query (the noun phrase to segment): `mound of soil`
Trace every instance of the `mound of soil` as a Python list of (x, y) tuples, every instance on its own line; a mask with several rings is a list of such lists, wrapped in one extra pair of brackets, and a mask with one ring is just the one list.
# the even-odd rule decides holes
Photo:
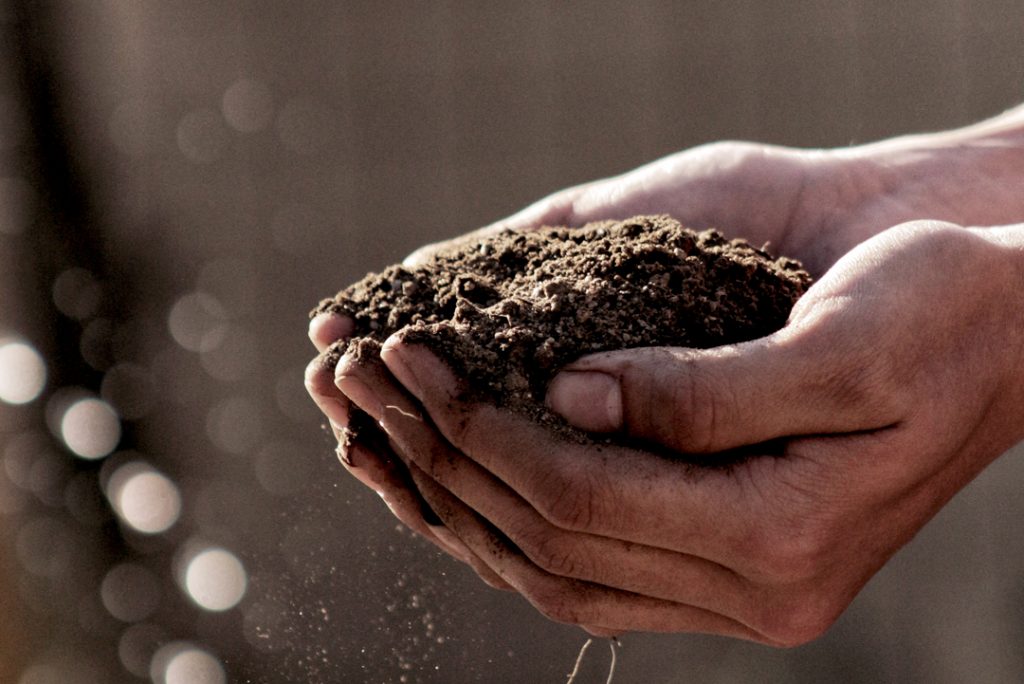
[(401, 329), (408, 340), (423, 343), (448, 362), (465, 381), (467, 393), (557, 425), (561, 422), (542, 406), (547, 384), (561, 367), (580, 356), (594, 352), (644, 346), (676, 346), (704, 348), (761, 337), (782, 328), (793, 305), (810, 284), (810, 277), (794, 259), (775, 258), (741, 240), (728, 240), (714, 230), (693, 232), (666, 215), (590, 224), (578, 229), (554, 228), (525, 233), (510, 231), (437, 253), (429, 262), (412, 268), (396, 265), (372, 274), (319, 304), (311, 315), (329, 311), (349, 316), (355, 321), (354, 337), (332, 349), (335, 359), (355, 344), (359, 358), (377, 354), (384, 339)]

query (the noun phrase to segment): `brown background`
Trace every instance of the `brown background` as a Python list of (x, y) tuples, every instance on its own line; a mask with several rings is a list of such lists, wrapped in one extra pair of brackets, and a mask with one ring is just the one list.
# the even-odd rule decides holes
[[(377, 498), (344, 476), (300, 383), (311, 349), (305, 338), (306, 312), (319, 298), (431, 241), (491, 222), (560, 187), (623, 171), (677, 149), (724, 138), (823, 148), (969, 123), (1018, 103), (1024, 94), (1024, 10), (1018, 0), (611, 2), (138, 2), (13, 3), (0, 14), (5, 35), (0, 116), (1, 175), (27, 178), (37, 191), (26, 231), (0, 237), (6, 266), (0, 327), (31, 338), (52, 366), (49, 392), (70, 384), (97, 390), (112, 363), (130, 361), (145, 369), (147, 413), (126, 423), (123, 446), (144, 452), (180, 484), (185, 504), (183, 519), (167, 536), (141, 541), (123, 533), (98, 502), (94, 518), (74, 516), (62, 496), (72, 482), (95, 483), (100, 468), (61, 454), (52, 478), (27, 490), (0, 471), (0, 494), (10, 500), (0, 521), (0, 566), (9, 576), (0, 599), (0, 680), (38, 684), (57, 671), (62, 682), (138, 681), (118, 665), (118, 640), (127, 626), (105, 613), (95, 594), (107, 566), (125, 558), (145, 565), (165, 582), (151, 623), (167, 637), (200, 643), (225, 662), (231, 681), (562, 681), (584, 637), (579, 630), (546, 622), (517, 597), (489, 591), (465, 570), (398, 530)], [(618, 658), (620, 682), (1019, 681), (1024, 675), (1024, 544), (1018, 532), (1024, 471), (1018, 454), (1000, 460), (883, 570), (825, 639), (791, 652), (696, 636), (628, 636)], [(189, 604), (171, 578), (176, 551), (197, 536), (237, 551), (251, 575), (242, 606), (224, 614), (206, 614)], [(217, 297), (230, 335), (220, 347), (202, 355), (177, 347), (168, 330), (168, 312), (180, 297), (199, 290)], [(55, 276), (72, 265), (88, 268), (103, 285), (101, 360), (80, 342), (92, 320), (74, 320), (54, 310), (50, 290)], [(18, 561), (19, 532), (40, 516), (64, 522), (75, 561), (63, 575), (39, 578)], [(270, 99), (243, 111), (251, 125), (233, 128), (225, 94), (241, 78), (260, 82)], [(0, 444), (41, 427), (44, 398), (34, 406), (0, 409)], [(595, 648), (585, 676), (600, 680), (607, 652)]]

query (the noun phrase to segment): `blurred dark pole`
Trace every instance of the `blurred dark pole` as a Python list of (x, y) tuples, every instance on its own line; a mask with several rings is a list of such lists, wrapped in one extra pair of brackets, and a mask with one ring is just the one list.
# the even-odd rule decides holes
[[(50, 370), (55, 385), (92, 387), (98, 385), (102, 375), (81, 361), (79, 350), (80, 329), (77, 323), (59, 313), (48, 296), (58, 275), (70, 267), (85, 268), (102, 283), (107, 279), (107, 267), (100, 246), (99, 216), (92, 205), (87, 187), (87, 175), (79, 165), (67, 123), (72, 114), (64, 97), (64, 86), (55, 64), (54, 54), (61, 49), (51, 29), (53, 17), (60, 4), (20, 0), (16, 4), (16, 22), (12, 27), (12, 44), (16, 45), (21, 82), (19, 94), (29, 126), (29, 134), (20, 154), (23, 172), (34, 184), (38, 198), (35, 219), (25, 240), (36, 284), (31, 289), (37, 300), (30, 305), (43, 335), (39, 342), (45, 357), (55, 360), (58, 365)], [(106, 296), (100, 306), (104, 316), (116, 316), (119, 296)]]
[[(3, 8), (2, 37), (6, 98), (17, 135), (0, 149), (0, 175), (17, 178), (31, 188), (34, 200), (21, 232), (0, 236), (0, 295), (5, 300), (0, 310), (0, 330), (27, 337), (48, 362), (48, 383), (45, 395), (30, 406), (8, 409), (19, 414), (15, 427), (46, 434), (45, 399), (56, 388), (74, 386), (97, 391), (103, 374), (83, 361), (80, 349), (81, 323), (59, 312), (51, 294), (57, 277), (71, 267), (85, 269), (100, 283), (109, 282), (107, 265), (100, 247), (99, 217), (90, 201), (87, 178), (79, 166), (67, 123), (70, 115), (64, 87), (52, 57), (61, 49), (50, 28), (60, 4), (16, 0)], [(0, 682), (14, 682), (33, 656), (51, 646), (62, 635), (75, 634), (89, 641), (77, 626), (79, 606), (68, 605), (51, 612), (35, 610), (21, 588), (16, 559), (18, 517), (5, 517), (0, 533), (0, 616)], [(100, 529), (98, 538), (90, 540), (91, 562), (108, 560), (125, 551), (119, 533), (112, 520)], [(103, 316), (117, 318), (120, 299), (111, 287), (99, 306)], [(99, 465), (65, 456), (70, 468), (97, 478)], [(0, 453), (12, 434), (0, 420)], [(39, 512), (40, 503), (31, 501), (26, 512)], [(61, 449), (52, 436), (54, 449)]]

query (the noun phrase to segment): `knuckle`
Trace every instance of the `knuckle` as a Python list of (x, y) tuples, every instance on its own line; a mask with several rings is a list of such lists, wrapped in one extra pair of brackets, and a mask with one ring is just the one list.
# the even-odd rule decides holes
[(576, 531), (581, 531), (589, 528), (593, 520), (593, 491), (588, 477), (584, 474), (577, 476), (563, 468), (556, 467), (542, 474), (543, 479), (538, 489), (538, 496), (535, 506), (542, 517), (558, 528)]
[[(328, 380), (327, 375), (322, 358), (319, 356), (309, 362), (306, 367), (304, 373), (304, 382), (307, 392), (311, 395), (324, 394), (325, 384)], [(330, 385), (333, 386), (333, 381)]]
[[(856, 416), (858, 421), (867, 424), (888, 424), (902, 418), (914, 403), (915, 383), (907, 376), (906, 345), (875, 345), (866, 342), (867, 336), (850, 336), (845, 325), (833, 325), (833, 317), (840, 315), (843, 306), (837, 303), (834, 307), (821, 306), (829, 312), (819, 315), (815, 323), (804, 330), (803, 339), (810, 347), (821, 351), (821, 362), (808, 369), (803, 390), (820, 397), (840, 415)], [(878, 326), (878, 320), (864, 323), (870, 327)]]
[[(473, 436), (481, 427), (481, 420), (480, 411), (472, 409), (467, 410), (459, 404), (452, 404), (448, 406), (446, 410), (431, 412), (431, 417), (438, 425), (450, 443), (456, 448), (462, 450), (472, 440)], [(487, 429), (484, 424), (483, 429)]]
[(448, 441), (456, 450), (471, 453), (479, 445), (494, 442), (497, 425), (503, 425), (500, 409), (490, 405), (469, 402), (459, 398), (453, 398), (444, 404), (434, 407), (429, 407), (428, 414)]
[(687, 371), (674, 385), (670, 401), (675, 410), (668, 413), (669, 420), (659, 426), (661, 435), (671, 442), (690, 451), (702, 453), (714, 451), (725, 408), (729, 403), (720, 397), (723, 388), (706, 375), (698, 370), (694, 360), (688, 360)]
[(416, 465), (428, 475), (442, 485), (448, 485), (457, 477), (459, 469), (459, 461), (453, 458), (446, 448), (440, 442), (433, 441), (417, 454), (409, 454), (410, 457), (420, 456), (416, 461)]
[(522, 548), (523, 552), (538, 566), (543, 570), (554, 575), (569, 577), (580, 578), (589, 576), (586, 569), (589, 564), (584, 559), (577, 545), (564, 535), (556, 533), (530, 539)]
[(834, 582), (829, 581), (829, 561), (831, 555), (826, 526), (815, 520), (804, 520), (797, 523), (790, 522), (784, 526), (772, 525), (775, 530), (786, 529), (783, 533), (776, 532), (758, 535), (752, 543), (751, 557), (759, 559), (758, 583), (771, 592), (771, 597), (755, 602), (752, 626), (776, 645), (789, 648), (805, 644), (823, 635), (841, 613), (843, 606), (837, 603), (837, 593), (830, 590)]
[(548, 206), (551, 211), (561, 215), (566, 225), (573, 226), (581, 225), (591, 220), (592, 210), (594, 203), (594, 197), (601, 197), (600, 189), (595, 193), (584, 187), (572, 187), (558, 192), (548, 198)]
[(553, 621), (566, 624), (579, 624), (584, 621), (580, 604), (574, 593), (561, 583), (554, 581), (541, 581), (535, 583), (524, 593), (530, 601), (544, 616)]
[(841, 362), (832, 365), (824, 380), (827, 386), (827, 393), (838, 407), (845, 410), (850, 409), (865, 414), (866, 418), (888, 422), (901, 415), (906, 404), (904, 386), (894, 379), (901, 377), (901, 365), (888, 354), (875, 351), (869, 353), (865, 350), (849, 350)]

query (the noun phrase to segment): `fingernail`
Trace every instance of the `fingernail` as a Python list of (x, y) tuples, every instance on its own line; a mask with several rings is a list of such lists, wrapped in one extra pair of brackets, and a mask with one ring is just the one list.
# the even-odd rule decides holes
[(383, 408), (382, 403), (370, 386), (355, 376), (343, 374), (336, 376), (335, 384), (354, 404), (367, 413), (376, 421), (380, 421), (383, 416)]
[(320, 397), (317, 402), (324, 414), (335, 424), (342, 426), (346, 425), (349, 420), (349, 416), (347, 403), (337, 399), (332, 399)]
[(398, 381), (411, 393), (418, 399), (422, 399), (422, 394), (418, 379), (403, 356), (401, 342), (393, 335), (383, 344), (380, 354), (381, 358)]
[(352, 334), (353, 324), (352, 320), (346, 316), (326, 312), (315, 315), (310, 322), (308, 330), (308, 336), (316, 348), (321, 352), (337, 340), (345, 338)]
[(309, 325), (308, 330), (308, 337), (318, 351), (322, 351), (327, 346), (323, 344), (323, 335), (321, 330), (327, 319), (327, 314), (320, 313), (314, 316)]
[(553, 380), (548, 389), (546, 400), (548, 407), (563, 417), (570, 423), (584, 430), (598, 432), (614, 431), (621, 428), (623, 419), (622, 398), (620, 384), (616, 378), (605, 373), (590, 371), (563, 371)]

